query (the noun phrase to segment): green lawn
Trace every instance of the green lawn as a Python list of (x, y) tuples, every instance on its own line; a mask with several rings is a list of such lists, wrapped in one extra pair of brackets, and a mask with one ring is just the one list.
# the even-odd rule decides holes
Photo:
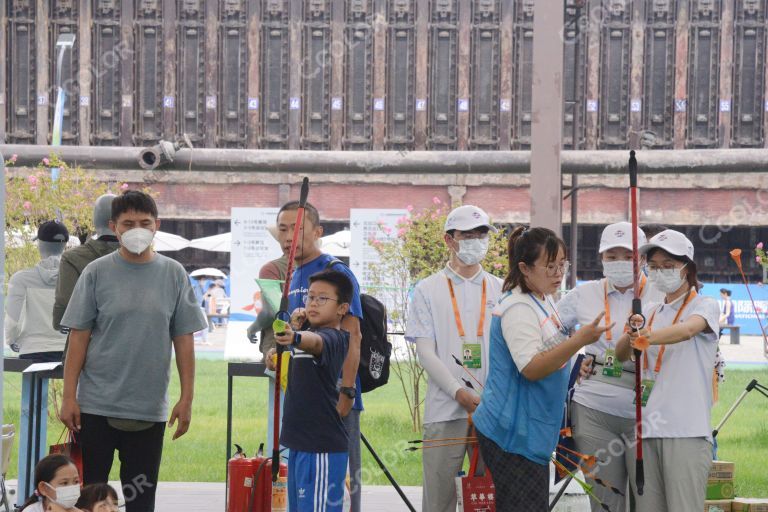
[[(197, 366), (196, 392), (192, 426), (190, 432), (175, 442), (170, 440), (170, 429), (167, 436), (160, 478), (166, 481), (224, 481), (225, 469), (226, 387), (226, 362), (201, 360)], [(405, 452), (406, 442), (419, 436), (411, 431), (408, 413), (399, 383), (395, 380), (385, 387), (365, 395), (366, 409), (362, 421), (362, 430), (399, 483), (405, 485), (421, 485), (421, 463), (419, 452)], [(762, 464), (768, 457), (768, 400), (753, 390), (723, 429), (719, 437), (719, 459), (736, 462), (736, 490), (738, 495), (755, 497), (768, 496), (768, 482)], [(266, 436), (266, 383), (265, 379), (239, 378), (235, 380), (233, 441), (242, 445), (250, 456)], [(714, 409), (713, 422), (717, 423), (752, 377), (768, 384), (768, 369), (748, 371), (728, 370), (726, 383), (721, 387), (720, 401)], [(18, 425), (20, 389), (20, 375), (5, 374), (5, 423), (13, 422)], [(364, 481), (369, 484), (385, 485), (387, 481), (364, 447)], [(56, 419), (49, 423), (48, 440), (54, 443), (61, 432), (61, 426)], [(178, 380), (174, 373), (172, 380), (171, 399), (178, 396)], [(8, 477), (16, 478), (16, 457), (14, 453)], [(114, 469), (111, 478), (119, 479)]]

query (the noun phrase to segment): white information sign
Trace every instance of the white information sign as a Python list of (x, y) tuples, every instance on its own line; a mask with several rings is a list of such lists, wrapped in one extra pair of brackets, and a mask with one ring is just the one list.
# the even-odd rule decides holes
[(247, 338), (246, 329), (255, 319), (262, 306), (261, 293), (256, 282), (260, 270), (263, 265), (282, 256), (282, 251), (278, 243), (268, 231), (268, 226), (275, 224), (279, 208), (244, 208), (239, 207), (231, 209), (231, 227), (232, 241), (230, 257), (231, 287), (231, 297), (230, 320), (228, 325), (225, 352), (225, 359), (257, 360), (261, 358), (257, 345), (250, 342)]

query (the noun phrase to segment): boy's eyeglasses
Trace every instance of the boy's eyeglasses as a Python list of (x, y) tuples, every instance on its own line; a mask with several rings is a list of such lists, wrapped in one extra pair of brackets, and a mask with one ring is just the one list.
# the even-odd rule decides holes
[(339, 300), (328, 297), (307, 295), (303, 297), (303, 304), (309, 306), (312, 302), (316, 302), (320, 306), (324, 306), (328, 300), (338, 301)]

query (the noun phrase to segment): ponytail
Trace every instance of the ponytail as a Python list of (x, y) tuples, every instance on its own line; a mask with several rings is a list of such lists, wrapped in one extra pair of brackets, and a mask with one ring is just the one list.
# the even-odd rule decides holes
[(57, 471), (62, 467), (74, 464), (71, 458), (64, 455), (58, 454), (51, 454), (40, 460), (35, 467), (34, 482), (34, 492), (25, 502), (21, 508), (22, 510), (44, 499), (37, 494), (37, 488), (41, 482), (46, 482), (50, 483), (55, 477)]

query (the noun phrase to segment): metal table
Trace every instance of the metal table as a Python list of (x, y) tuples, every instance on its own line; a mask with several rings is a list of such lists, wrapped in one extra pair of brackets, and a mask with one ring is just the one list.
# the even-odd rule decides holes
[(62, 365), (52, 370), (23, 373), (27, 368), (32, 365), (34, 361), (11, 358), (4, 358), (4, 371), (15, 373), (22, 373), (22, 388), (19, 435), (18, 476), (17, 501), (16, 506), (20, 507), (33, 490), (34, 474), (34, 469), (38, 461), (48, 453), (47, 438), (48, 390), (48, 379), (63, 379), (63, 369)]

